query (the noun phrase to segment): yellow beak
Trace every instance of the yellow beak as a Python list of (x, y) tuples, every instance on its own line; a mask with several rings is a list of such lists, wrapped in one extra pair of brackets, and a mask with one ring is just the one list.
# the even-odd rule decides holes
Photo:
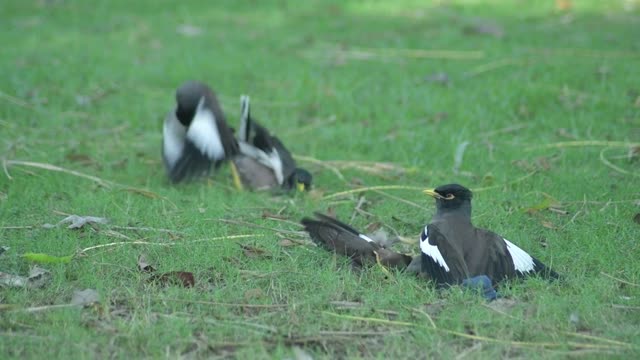
[(423, 190), (423, 193), (437, 199), (442, 198), (442, 196), (434, 191), (434, 189), (427, 189)]
[(306, 187), (305, 188), (305, 184), (300, 182), (296, 184), (297, 190), (300, 192), (304, 192)]

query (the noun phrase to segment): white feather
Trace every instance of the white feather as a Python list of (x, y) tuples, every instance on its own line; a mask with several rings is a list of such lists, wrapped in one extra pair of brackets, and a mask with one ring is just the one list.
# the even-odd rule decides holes
[(180, 157), (184, 148), (184, 142), (186, 130), (184, 126), (180, 123), (175, 115), (175, 111), (168, 114), (163, 126), (163, 154), (169, 167), (173, 167)]
[(266, 153), (262, 150), (252, 145), (241, 141), (237, 144), (239, 144), (240, 153), (253, 158), (262, 164), (272, 169), (277, 180), (279, 185), (282, 185), (284, 181), (283, 172), (283, 167), (282, 162), (277, 150), (273, 149), (270, 153)]
[(430, 257), (440, 266), (445, 269), (448, 273), (450, 270), (443, 257), (437, 246), (429, 244), (428, 234), (427, 227), (424, 228), (423, 236), (421, 236), (420, 247), (422, 253)]
[(213, 113), (210, 109), (204, 107), (204, 97), (202, 97), (199, 103), (194, 117), (185, 136), (205, 155), (212, 160), (222, 160), (225, 156), (224, 148), (221, 141), (220, 134), (218, 130), (215, 117)]
[(523, 273), (533, 271), (535, 266), (533, 259), (529, 254), (514, 244), (504, 238), (507, 246), (507, 249), (513, 260), (515, 270)]
[(362, 239), (366, 240), (365, 241), (373, 243), (374, 241), (369, 237), (363, 234), (359, 234), (358, 236)]

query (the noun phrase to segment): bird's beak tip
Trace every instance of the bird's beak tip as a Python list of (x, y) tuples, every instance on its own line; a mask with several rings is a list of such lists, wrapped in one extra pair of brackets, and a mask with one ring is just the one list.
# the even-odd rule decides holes
[(435, 189), (426, 189), (422, 191), (425, 194), (432, 197), (436, 198), (440, 195), (433, 190)]
[(299, 183), (295, 186), (297, 186), (297, 190), (300, 192), (304, 192), (306, 188), (304, 183)]

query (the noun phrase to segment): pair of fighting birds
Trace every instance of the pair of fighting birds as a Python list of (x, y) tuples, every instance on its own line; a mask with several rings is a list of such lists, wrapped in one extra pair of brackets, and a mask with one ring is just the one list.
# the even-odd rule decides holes
[(167, 115), (163, 127), (163, 140), (162, 155), (169, 179), (174, 183), (209, 174), (211, 168), (218, 169), (224, 161), (230, 161), (236, 187), (241, 188), (245, 186), (255, 190), (280, 189), (288, 190), (295, 189), (300, 191), (309, 190), (313, 178), (309, 172), (296, 166), (295, 160), (279, 139), (252, 118), (250, 112), (250, 98), (244, 94), (241, 98), (241, 116), (239, 130), (236, 137), (234, 129), (229, 126), (215, 94), (205, 83), (190, 81), (180, 86), (176, 92), (176, 108)]
[(301, 221), (313, 241), (319, 245), (337, 253), (349, 257), (356, 266), (379, 263), (387, 267), (418, 274), (431, 280), (439, 287), (457, 285), (481, 289), (488, 300), (496, 299), (495, 286), (504, 280), (537, 274), (550, 279), (558, 279), (559, 275), (519, 247), (494, 232), (475, 227), (471, 221), (471, 209), (472, 191), (458, 184), (449, 184), (423, 192), (436, 200), (436, 212), (431, 221), (421, 232), (419, 243), (421, 255), (414, 257), (396, 252), (377, 243), (370, 237), (335, 219), (316, 212), (317, 219), (305, 218)]

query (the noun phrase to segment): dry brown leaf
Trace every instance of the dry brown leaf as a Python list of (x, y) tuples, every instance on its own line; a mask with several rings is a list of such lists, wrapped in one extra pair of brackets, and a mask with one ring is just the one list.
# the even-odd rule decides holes
[(289, 247), (296, 246), (305, 245), (305, 243), (291, 239), (285, 238), (279, 242), (279, 245), (282, 247)]
[(549, 229), (557, 229), (557, 225), (556, 227), (552, 222), (544, 220), (542, 220), (541, 223), (542, 226)]
[(271, 254), (267, 251), (261, 248), (249, 245), (241, 244), (239, 246), (242, 248), (244, 255), (250, 258), (271, 258)]
[(365, 305), (361, 302), (347, 301), (330, 301), (329, 304), (339, 309), (351, 309), (360, 308)]
[(195, 284), (195, 279), (194, 274), (190, 272), (180, 271), (173, 271), (165, 273), (156, 275), (149, 278), (149, 282), (154, 282), (164, 286), (172, 285), (176, 285), (184, 287), (193, 287)]
[(254, 299), (260, 298), (264, 296), (264, 292), (259, 288), (253, 288), (255, 289), (250, 289), (245, 292), (244, 295), (244, 299), (247, 301)]

